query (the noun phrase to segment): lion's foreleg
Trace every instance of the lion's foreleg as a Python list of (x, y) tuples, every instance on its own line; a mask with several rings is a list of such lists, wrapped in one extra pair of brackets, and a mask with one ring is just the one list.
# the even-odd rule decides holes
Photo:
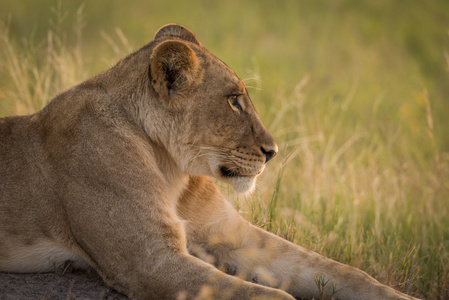
[(107, 284), (132, 298), (143, 299), (191, 299), (196, 296), (214, 299), (231, 299), (235, 297), (241, 299), (249, 299), (253, 297), (262, 295), (275, 299), (291, 299), (287, 293), (249, 283), (221, 272), (212, 266), (190, 255), (187, 251), (183, 224), (171, 210), (170, 205), (164, 204), (162, 197), (155, 201), (150, 198), (145, 199), (120, 197), (116, 197), (112, 194), (99, 200), (94, 209), (90, 198), (81, 198), (66, 204), (71, 212), (69, 216), (73, 237), (80, 249)]
[(314, 298), (324, 297), (331, 299), (414, 299), (380, 283), (364, 272), (356, 268), (329, 259), (280, 238), (252, 225), (248, 225), (248, 233), (241, 243), (241, 247), (222, 254), (220, 265), (240, 269), (239, 273), (247, 280), (282, 289), (297, 297)]

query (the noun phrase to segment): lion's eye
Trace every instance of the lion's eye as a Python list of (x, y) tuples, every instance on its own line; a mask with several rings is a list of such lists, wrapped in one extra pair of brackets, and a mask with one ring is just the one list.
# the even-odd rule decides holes
[(241, 104), (239, 103), (239, 99), (238, 99), (240, 95), (232, 95), (228, 97), (228, 102), (231, 108), (235, 111), (240, 113), (243, 110)]

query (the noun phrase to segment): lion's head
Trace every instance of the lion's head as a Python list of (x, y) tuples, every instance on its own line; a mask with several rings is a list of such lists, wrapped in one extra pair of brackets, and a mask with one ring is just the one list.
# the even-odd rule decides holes
[(151, 92), (157, 100), (158, 105), (152, 108), (165, 112), (157, 115), (164, 120), (154, 121), (155, 117), (146, 116), (144, 121), (147, 132), (154, 132), (154, 126), (163, 126), (164, 138), (159, 137), (164, 146), (185, 172), (191, 174), (210, 175), (233, 186), (237, 192), (251, 191), (254, 187), (257, 176), (261, 174), (266, 164), (277, 152), (278, 148), (273, 138), (261, 122), (249, 97), (246, 86), (228, 66), (205, 49), (189, 29), (175, 24), (170, 24), (163, 27), (156, 33), (150, 61), (149, 75)]

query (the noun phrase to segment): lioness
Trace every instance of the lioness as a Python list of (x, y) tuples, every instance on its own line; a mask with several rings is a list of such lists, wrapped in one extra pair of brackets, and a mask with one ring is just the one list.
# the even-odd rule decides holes
[[(229, 183), (238, 193), (252, 190), (266, 163), (276, 155), (278, 148), (273, 138), (261, 122), (251, 102), (245, 85), (228, 66), (208, 52), (189, 29), (170, 23), (160, 29), (152, 42), (122, 60), (113, 68), (57, 96), (45, 108), (33, 115), (0, 119), (0, 272), (47, 272), (69, 260), (78, 268), (93, 267), (108, 285), (130, 297), (142, 299), (284, 299), (321, 297), (323, 293), (336, 299), (414, 299), (378, 282), (362, 271), (326, 258), (291, 243), (252, 225), (243, 219), (221, 195), (210, 177)], [(315, 282), (318, 275), (329, 281), (321, 293)]]

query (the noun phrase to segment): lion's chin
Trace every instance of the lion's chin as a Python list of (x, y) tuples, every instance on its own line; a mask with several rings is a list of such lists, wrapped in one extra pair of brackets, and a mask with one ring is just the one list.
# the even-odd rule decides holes
[(237, 194), (240, 194), (247, 195), (251, 193), (255, 190), (256, 184), (256, 178), (250, 178), (252, 179), (246, 178), (245, 179), (245, 180), (236, 184), (232, 185), (234, 190)]
[(225, 178), (223, 181), (231, 185), (236, 193), (246, 195), (251, 193), (254, 191), (256, 184), (256, 177), (242, 176), (236, 176), (238, 177), (229, 178)]

